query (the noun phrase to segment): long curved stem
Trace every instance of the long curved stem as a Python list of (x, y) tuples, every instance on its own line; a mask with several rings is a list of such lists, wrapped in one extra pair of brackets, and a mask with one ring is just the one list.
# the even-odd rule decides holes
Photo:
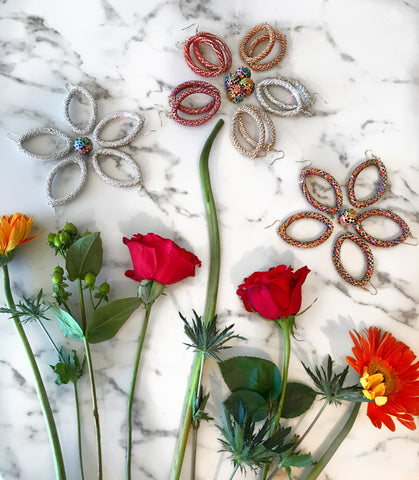
[[(207, 216), (210, 247), (210, 263), (208, 280), (206, 301), (203, 318), (206, 325), (215, 315), (218, 290), (220, 269), (220, 241), (217, 214), (211, 186), (208, 163), (212, 145), (224, 122), (221, 118), (217, 123), (204, 144), (200, 157), (199, 168), (201, 180), (201, 184)], [(197, 390), (200, 375), (201, 363), (200, 355), (196, 354), (194, 358), (191, 374), (188, 387), (175, 451), (175, 455), (171, 473), (170, 480), (178, 480), (181, 472), (186, 446), (191, 424), (192, 416), (192, 406)]]
[(134, 367), (128, 400), (127, 419), (127, 446), (126, 469), (126, 479), (131, 480), (131, 466), (132, 444), (132, 411), (135, 389), (142, 349), (150, 316), (151, 308), (153, 303), (146, 305), (145, 314), (139, 340)]
[(332, 442), (326, 451), (320, 459), (316, 463), (314, 467), (307, 476), (305, 480), (313, 480), (317, 479), (320, 474), (324, 469), (350, 431), (358, 415), (361, 404), (361, 402), (355, 402), (355, 403), (349, 416), (341, 430)]
[(94, 372), (91, 355), (89, 344), (87, 339), (84, 335), (83, 337), (88, 367), (90, 377), (93, 412), (93, 414), (95, 425), (96, 439), (97, 453), (98, 475), (98, 480), (102, 480), (103, 476), (102, 458), (101, 437), (99, 415), (96, 392), (94, 376)]
[[(18, 317), (14, 316), (12, 318), (17, 332), (20, 338), (26, 354), (32, 371), (34, 376), (39, 399), (45, 420), (48, 433), (53, 452), (55, 470), (57, 480), (65, 480), (66, 476), (63, 458), (59, 438), (48, 397), (32, 350), (23, 328)], [(14, 309), (15, 305), (10, 285), (10, 279), (7, 264), (2, 267), (4, 276), (4, 291), (7, 304), (10, 309)]]

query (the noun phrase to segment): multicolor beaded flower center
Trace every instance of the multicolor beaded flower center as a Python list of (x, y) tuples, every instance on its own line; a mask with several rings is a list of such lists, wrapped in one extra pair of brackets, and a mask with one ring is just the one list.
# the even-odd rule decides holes
[[(355, 208), (361, 209), (371, 205), (381, 198), (387, 188), (387, 174), (385, 166), (377, 157), (373, 156), (360, 164), (351, 174), (347, 185), (349, 201), (354, 208), (342, 208), (343, 198), (341, 187), (332, 176), (325, 171), (313, 168), (303, 168), (300, 177), (300, 184), (302, 192), (306, 199), (313, 207), (322, 212), (331, 215), (337, 215), (339, 223), (344, 226), (353, 226), (357, 233), (346, 232), (338, 236), (335, 242), (333, 250), (333, 262), (338, 272), (345, 281), (354, 286), (364, 287), (373, 275), (374, 261), (369, 245), (384, 247), (391, 247), (403, 242), (411, 234), (408, 226), (403, 219), (389, 210), (379, 209), (369, 209), (358, 215)], [(277, 231), (281, 238), (291, 245), (302, 248), (310, 248), (321, 244), (327, 240), (333, 231), (333, 224), (329, 218), (324, 215), (314, 212), (299, 212), (286, 219)], [(362, 278), (358, 279), (349, 274), (343, 266), (340, 253), (344, 240), (350, 240), (361, 249), (366, 259), (366, 271)], [(382, 240), (367, 233), (362, 226), (363, 221), (373, 216), (379, 216), (391, 219), (399, 226), (401, 232), (398, 237), (387, 240)], [(316, 220), (324, 224), (326, 229), (322, 235), (314, 240), (306, 241), (295, 240), (287, 232), (288, 227), (295, 221), (306, 218)], [(378, 170), (379, 182), (375, 195), (365, 200), (358, 200), (355, 193), (355, 182), (361, 171), (372, 166)], [(335, 201), (333, 206), (322, 204), (312, 196), (307, 186), (306, 181), (308, 176), (317, 176), (323, 178), (332, 186), (335, 194)]]
[(92, 151), (93, 147), (93, 142), (87, 137), (79, 137), (74, 141), (73, 146), (74, 150), (80, 155), (86, 155), (90, 153)]

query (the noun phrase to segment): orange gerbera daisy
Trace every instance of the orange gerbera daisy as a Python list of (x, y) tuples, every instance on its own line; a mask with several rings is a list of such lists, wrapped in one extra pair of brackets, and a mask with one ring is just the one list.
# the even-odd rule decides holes
[(16, 213), (10, 216), (3, 215), (0, 219), (0, 255), (8, 255), (20, 245), (30, 241), (37, 237), (41, 232), (35, 236), (29, 237), (33, 222), (33, 218), (28, 218), (27, 216), (20, 213)]
[(367, 408), (367, 414), (374, 426), (381, 429), (382, 423), (392, 431), (396, 430), (393, 417), (412, 431), (416, 429), (414, 417), (419, 415), (419, 364), (414, 353), (403, 343), (397, 340), (389, 333), (375, 327), (371, 327), (365, 331), (365, 336), (356, 332), (350, 334), (355, 346), (352, 350), (355, 358), (346, 357), (347, 362), (361, 375), (360, 382), (363, 388), (363, 395), (371, 401)]

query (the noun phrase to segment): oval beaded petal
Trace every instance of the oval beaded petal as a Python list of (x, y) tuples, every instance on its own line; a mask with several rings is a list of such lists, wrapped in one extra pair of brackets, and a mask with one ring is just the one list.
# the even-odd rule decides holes
[[(372, 245), (385, 248), (395, 246), (401, 243), (411, 236), (411, 233), (408, 225), (402, 218), (389, 210), (381, 209), (372, 209), (363, 213), (357, 217), (354, 227), (359, 235), (366, 241)], [(382, 240), (372, 236), (365, 231), (361, 224), (366, 219), (376, 216), (382, 216), (390, 219), (397, 223), (401, 230), (401, 234), (396, 238), (388, 240)]]
[[(339, 274), (345, 281), (354, 286), (361, 287), (365, 287), (365, 286), (371, 278), (374, 268), (374, 259), (371, 250), (366, 242), (358, 235), (348, 232), (340, 235), (336, 241), (333, 250), (333, 262)], [(341, 255), (341, 248), (344, 241), (350, 241), (357, 245), (363, 252), (366, 258), (366, 270), (364, 275), (361, 279), (357, 279), (348, 273), (342, 264)]]
[[(302, 248), (311, 248), (319, 245), (325, 242), (329, 238), (333, 231), (333, 225), (330, 220), (326, 217), (318, 213), (314, 212), (301, 212), (293, 215), (288, 218), (277, 230), (278, 235), (285, 241), (290, 245)], [(294, 222), (301, 219), (313, 219), (318, 221), (322, 223), (326, 226), (326, 231), (319, 237), (313, 240), (307, 241), (301, 241), (293, 239), (287, 232), (288, 227)]]
[[(331, 214), (335, 214), (340, 210), (342, 206), (343, 198), (342, 191), (339, 185), (333, 176), (322, 170), (314, 168), (305, 168), (301, 170), (300, 179), (300, 184), (302, 192), (307, 201), (315, 208), (325, 213)], [(308, 176), (317, 176), (326, 180), (332, 187), (334, 191), (335, 195), (335, 206), (330, 206), (326, 205), (319, 202), (314, 198), (307, 187), (306, 180)]]
[[(364, 208), (371, 205), (380, 199), (385, 192), (387, 185), (387, 172), (383, 163), (376, 156), (361, 163), (351, 174), (350, 178), (348, 182), (348, 196), (351, 204), (356, 208)], [(379, 176), (379, 184), (375, 195), (367, 199), (361, 201), (356, 198), (355, 191), (355, 183), (361, 171), (372, 166), (377, 168)]]

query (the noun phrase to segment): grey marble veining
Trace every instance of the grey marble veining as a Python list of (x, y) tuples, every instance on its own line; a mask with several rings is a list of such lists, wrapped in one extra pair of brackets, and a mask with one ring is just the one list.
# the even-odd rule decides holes
[[(405, 244), (389, 249), (372, 247), (375, 264), (372, 293), (346, 285), (334, 268), (331, 257), (333, 238), (344, 229), (336, 223), (332, 238), (315, 249), (295, 249), (276, 236), (277, 224), (295, 212), (311, 209), (300, 192), (298, 181), (301, 168), (308, 164), (326, 170), (340, 182), (345, 200), (348, 175), (371, 149), (387, 166), (389, 181), (386, 193), (375, 206), (390, 209), (407, 221), (414, 237), (419, 237), (418, 44), (419, 8), (415, 0), (302, 0), (232, 1), (102, 0), (62, 2), (53, 1), (3, 0), (0, 4), (0, 79), (1, 215), (19, 211), (35, 218), (35, 230), (55, 231), (69, 220), (90, 231), (101, 231), (105, 250), (102, 276), (112, 284), (114, 299), (135, 294), (136, 284), (123, 276), (131, 261), (121, 237), (150, 232), (169, 237), (196, 254), (203, 261), (197, 275), (167, 289), (167, 294), (156, 303), (144, 348), (134, 412), (134, 445), (133, 478), (140, 480), (168, 480), (193, 352), (184, 347), (185, 338), (178, 312), (188, 317), (204, 308), (209, 259), (206, 219), (199, 182), (198, 159), (202, 146), (218, 117), (226, 121), (212, 149), (210, 167), (220, 226), (222, 257), (218, 310), (219, 318), (249, 340), (235, 343), (235, 354), (256, 354), (277, 362), (282, 358), (280, 337), (273, 325), (246, 313), (235, 292), (238, 285), (251, 273), (284, 263), (311, 268), (303, 292), (303, 307), (318, 299), (298, 321), (297, 340), (293, 345), (290, 378), (308, 381), (300, 363), (321, 362), (329, 352), (342, 367), (351, 348), (348, 331), (374, 325), (388, 330), (419, 354), (418, 309), (419, 247)], [(234, 69), (242, 65), (238, 44), (251, 27), (266, 21), (287, 35), (288, 48), (285, 57), (272, 71), (251, 73), (255, 81), (280, 75), (299, 79), (316, 97), (311, 118), (273, 118), (277, 134), (276, 148), (285, 152), (281, 160), (275, 151), (258, 160), (239, 155), (229, 139), (230, 119), (238, 106), (227, 101), (221, 77), (208, 80), (222, 91), (222, 105), (216, 117), (202, 127), (185, 128), (167, 117), (169, 92), (181, 82), (198, 78), (183, 60), (182, 43), (198, 29), (218, 34), (232, 50)], [(46, 201), (45, 182), (52, 165), (24, 156), (6, 134), (22, 135), (31, 129), (51, 126), (70, 132), (62, 112), (66, 83), (86, 85), (98, 101), (99, 120), (111, 112), (132, 109), (146, 118), (142, 134), (122, 150), (132, 156), (143, 172), (143, 188), (118, 189), (101, 182), (89, 164), (87, 186), (74, 201), (53, 211)], [(54, 479), (54, 473), (49, 444), (33, 380), (12, 324), (2, 315), (0, 342), (0, 480)], [(92, 347), (102, 428), (105, 479), (124, 479), (126, 401), (142, 316), (141, 310), (124, 326), (113, 340)], [(363, 477), (397, 480), (415, 480), (419, 472), (419, 436), (398, 425), (395, 433), (373, 428), (363, 408), (350, 434), (319, 480), (350, 480)], [(57, 358), (36, 325), (27, 325), (27, 331), (49, 394), (63, 447), (68, 480), (79, 480), (73, 398), (70, 386), (56, 386), (50, 366)], [(41, 288), (50, 296), (50, 275), (57, 259), (45, 244), (45, 235), (19, 250), (10, 268), (14, 298), (35, 294)], [(218, 431), (213, 423), (203, 425), (199, 440), (197, 480), (223, 480), (230, 476), (231, 464), (226, 455), (219, 453)], [(95, 478), (95, 443), (90, 412), (90, 394), (86, 375), (80, 386), (86, 478)], [(304, 442), (303, 450), (316, 452), (345, 413), (345, 406), (331, 408)], [(215, 361), (208, 361), (203, 380), (211, 389), (209, 412), (218, 421), (226, 391)], [(293, 422), (301, 434), (321, 407), (319, 400), (304, 419)], [(126, 171), (121, 163), (108, 160), (103, 164), (119, 175)], [(56, 324), (49, 325), (56, 340), (74, 348), (72, 341), (63, 340)], [(188, 453), (182, 479), (189, 478)], [(293, 470), (294, 478), (304, 478), (304, 471)], [(245, 102), (257, 104), (254, 95)], [(356, 251), (349, 262), (360, 258)]]

